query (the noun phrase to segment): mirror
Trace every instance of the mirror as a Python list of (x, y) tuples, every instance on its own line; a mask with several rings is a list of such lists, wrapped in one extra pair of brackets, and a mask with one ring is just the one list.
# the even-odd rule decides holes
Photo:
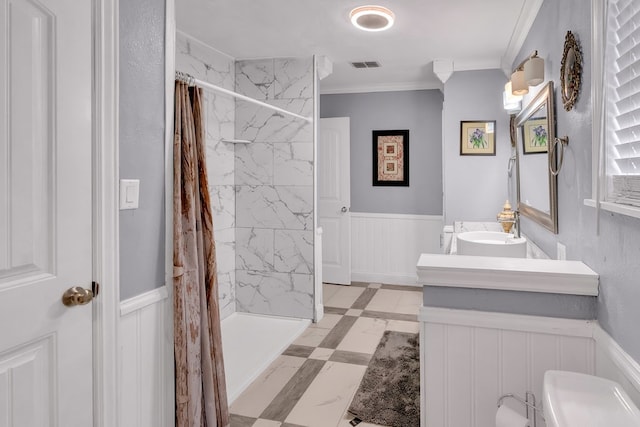
[(555, 175), (550, 172), (551, 161), (555, 161), (549, 149), (555, 137), (555, 120), (553, 96), (553, 84), (551, 80), (518, 115), (515, 120), (516, 132), (516, 153), (518, 168), (518, 187), (517, 194), (518, 208), (521, 214), (529, 218), (557, 234), (557, 180)]
[(580, 92), (582, 81), (582, 53), (576, 38), (572, 32), (568, 31), (566, 35), (560, 71), (561, 93), (564, 107), (566, 111), (570, 111), (576, 102)]

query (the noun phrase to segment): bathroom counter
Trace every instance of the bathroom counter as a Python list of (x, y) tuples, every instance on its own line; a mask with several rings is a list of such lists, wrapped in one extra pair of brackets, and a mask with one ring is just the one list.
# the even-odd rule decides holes
[(598, 296), (599, 275), (583, 263), (579, 261), (563, 261), (544, 259), (487, 257), (454, 255), (422, 254), (419, 259), (417, 265), (418, 282), (426, 286), (469, 288), (504, 290), (527, 292), (538, 292), (552, 294), (565, 294), (591, 296)]

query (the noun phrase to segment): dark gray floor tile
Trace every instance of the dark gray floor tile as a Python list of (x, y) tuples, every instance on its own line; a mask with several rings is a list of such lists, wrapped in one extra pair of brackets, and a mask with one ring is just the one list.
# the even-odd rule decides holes
[(397, 320), (418, 322), (417, 315), (398, 313), (393, 313), (365, 310), (359, 317), (377, 318), (391, 320)]
[(333, 349), (337, 348), (337, 347), (344, 338), (351, 328), (357, 319), (357, 317), (349, 316), (343, 316), (329, 333), (323, 340), (318, 347)]
[(254, 424), (257, 419), (234, 414), (230, 414), (230, 426), (233, 427), (250, 427)]
[(282, 422), (284, 421), (324, 365), (325, 361), (311, 359), (307, 359), (294, 375), (262, 413), (260, 418)]
[(361, 282), (353, 281), (352, 283), (351, 281), (351, 286), (358, 287), (364, 287), (364, 288), (368, 287), (369, 283), (367, 282)]
[(356, 309), (364, 310), (371, 300), (376, 293), (378, 289), (368, 288), (363, 291), (363, 292), (357, 299), (353, 304), (351, 308)]
[(372, 355), (363, 353), (352, 352), (346, 351), (336, 350), (329, 359), (329, 361), (351, 364), (367, 366), (371, 359)]
[(315, 348), (316, 347), (311, 347), (299, 345), (294, 345), (289, 346), (282, 354), (284, 355), (297, 357), (308, 358)]
[(393, 290), (411, 291), (416, 292), (423, 292), (423, 287), (421, 286), (396, 285), (391, 284), (383, 284), (381, 287), (382, 289)]
[(347, 311), (348, 309), (343, 308), (335, 307), (324, 306), (324, 313), (327, 314), (337, 314), (344, 315)]

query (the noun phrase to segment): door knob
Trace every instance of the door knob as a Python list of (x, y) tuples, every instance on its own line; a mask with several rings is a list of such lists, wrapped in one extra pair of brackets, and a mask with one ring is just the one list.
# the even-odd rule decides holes
[(69, 288), (63, 295), (62, 298), (62, 303), (66, 306), (72, 306), (83, 305), (87, 304), (93, 300), (94, 294), (92, 290), (86, 289), (79, 286)]
[(348, 210), (348, 208), (343, 206), (341, 209), (342, 214), (343, 213), (346, 213)]

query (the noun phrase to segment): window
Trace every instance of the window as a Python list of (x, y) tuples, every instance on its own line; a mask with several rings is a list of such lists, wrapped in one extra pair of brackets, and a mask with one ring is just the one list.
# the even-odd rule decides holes
[(603, 68), (602, 91), (604, 98), (604, 108), (594, 115), (594, 130), (603, 128), (604, 146), (600, 152), (604, 159), (601, 185), (603, 190), (600, 199), (609, 202), (640, 208), (640, 0), (610, 0), (603, 5), (606, 9), (604, 24), (604, 31), (600, 33), (605, 35)]

